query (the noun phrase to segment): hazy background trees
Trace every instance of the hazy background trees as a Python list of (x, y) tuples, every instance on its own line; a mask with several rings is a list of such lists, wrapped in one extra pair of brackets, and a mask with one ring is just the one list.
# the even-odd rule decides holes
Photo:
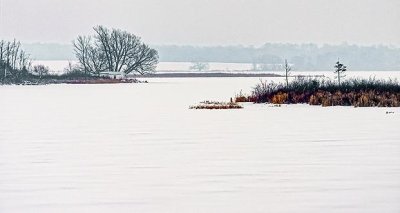
[(295, 44), (273, 43), (268, 43), (260, 47), (248, 46), (216, 46), (212, 47), (180, 46), (155, 46), (159, 53), (160, 57), (160, 61), (173, 62), (185, 62), (192, 61), (215, 62), (238, 63), (248, 63), (253, 64), (254, 70), (278, 71), (282, 69), (282, 61), (284, 61), (283, 55), (296, 70), (317, 71), (325, 71), (332, 70), (332, 64), (340, 57), (344, 63), (351, 64), (352, 70), (368, 71), (371, 70), (377, 71), (384, 70), (400, 70), (400, 48), (380, 45), (376, 46), (363, 46), (344, 44), (337, 45)]
[(201, 72), (202, 71), (208, 71), (209, 69), (209, 63), (201, 62), (193, 62), (189, 69), (192, 70)]
[(158, 62), (158, 52), (142, 42), (140, 37), (128, 32), (117, 29), (109, 29), (103, 26), (94, 27), (95, 34), (91, 36), (80, 36), (73, 42), (75, 54), (78, 60), (82, 70), (86, 73), (98, 75), (102, 72), (120, 72), (126, 74), (134, 73), (142, 75), (154, 71)]
[[(352, 70), (366, 71), (371, 70), (377, 71), (384, 70), (400, 70), (400, 48), (395, 46), (386, 46), (382, 45), (364, 46), (346, 44), (334, 45), (327, 44), (323, 45), (309, 44), (265, 43), (267, 44), (258, 47), (252, 46), (207, 46), (209, 47), (193, 46), (160, 45), (151, 47), (157, 50), (160, 57), (160, 62), (190, 62), (194, 61), (209, 62), (244, 63), (248, 63), (253, 64), (255, 70), (283, 70), (281, 65), (285, 57), (296, 70), (318, 70), (325, 71), (332, 70), (332, 63), (336, 62), (339, 56), (343, 63), (351, 65)], [(24, 44), (24, 48), (36, 59), (45, 60), (75, 60), (72, 45), (40, 44)]]

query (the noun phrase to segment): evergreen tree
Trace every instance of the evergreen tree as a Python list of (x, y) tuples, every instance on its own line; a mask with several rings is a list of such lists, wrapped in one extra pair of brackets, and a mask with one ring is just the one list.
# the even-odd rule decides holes
[(338, 84), (340, 88), (341, 81), (341, 78), (343, 78), (347, 76), (343, 73), (347, 71), (347, 67), (338, 60), (335, 65), (334, 67), (335, 69), (334, 73), (338, 76), (334, 77), (338, 79)]

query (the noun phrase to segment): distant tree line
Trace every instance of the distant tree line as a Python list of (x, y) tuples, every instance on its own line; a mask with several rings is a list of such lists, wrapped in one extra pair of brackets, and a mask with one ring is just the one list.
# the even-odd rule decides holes
[(253, 63), (253, 70), (281, 70), (284, 66), (283, 62), (285, 58), (293, 65), (293, 69), (298, 70), (332, 70), (332, 61), (336, 61), (339, 56), (345, 64), (351, 64), (352, 70), (359, 70), (363, 71), (374, 70), (400, 70), (400, 48), (385, 46), (361, 46), (344, 44), (340, 45), (325, 45), (319, 46), (315, 44), (290, 44), (268, 43), (260, 47), (244, 46), (226, 46), (206, 47), (184, 46), (155, 46), (160, 55), (160, 61), (177, 62), (187, 62), (191, 61), (212, 62), (241, 63)]
[[(158, 51), (159, 57), (159, 61), (164, 62), (215, 62), (238, 63), (249, 63), (253, 64), (254, 70), (281, 70), (283, 66), (282, 62), (286, 57), (293, 65), (293, 69), (298, 70), (331, 70), (331, 65), (332, 61), (336, 61), (339, 56), (344, 62), (352, 65), (352, 70), (400, 70), (400, 48), (380, 45), (376, 46), (363, 46), (343, 44), (339, 45), (325, 45), (319, 46), (315, 44), (296, 44), (268, 43), (260, 47), (248, 46), (220, 46), (208, 47), (165, 45), (151, 46)], [(75, 60), (75, 57), (72, 45), (45, 44), (24, 44), (25, 49), (36, 59), (41, 60)]]
[[(222, 46), (206, 47), (166, 45), (151, 46), (158, 51), (159, 56), (159, 61), (164, 62), (215, 62), (238, 63), (252, 63), (254, 70), (282, 70), (283, 66), (282, 62), (286, 59), (292, 64), (294, 70), (332, 70), (332, 61), (336, 61), (339, 56), (345, 64), (351, 64), (352, 70), (400, 70), (400, 48), (380, 45), (378, 46), (363, 46), (343, 44), (339, 45), (325, 45), (319, 46), (315, 44), (296, 44), (268, 43), (260, 47), (246, 46)], [(41, 60), (76, 60), (74, 54), (73, 45), (43, 44), (24, 44), (24, 48), (36, 59)]]

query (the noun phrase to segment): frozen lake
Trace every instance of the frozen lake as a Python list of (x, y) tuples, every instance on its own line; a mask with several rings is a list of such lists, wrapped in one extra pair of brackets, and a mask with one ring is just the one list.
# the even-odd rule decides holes
[[(272, 73), (281, 75), (285, 75), (283, 71), (251, 71), (253, 64), (239, 63), (209, 63), (209, 71), (201, 71), (204, 72), (213, 72), (236, 73)], [(395, 78), (400, 79), (400, 71), (396, 72), (392, 71), (353, 71), (349, 70), (346, 74), (348, 78), (353, 77), (371, 78), (375, 77), (379, 79), (382, 78), (386, 79), (391, 78)], [(199, 73), (198, 71), (190, 70), (190, 66), (193, 64), (189, 62), (160, 62), (157, 67), (157, 72), (162, 73), (187, 72), (194, 72)], [(58, 73), (62, 72), (67, 66), (68, 68), (69, 61), (56, 61), (33, 61), (33, 65), (42, 64), (50, 68), (52, 72)], [(291, 73), (292, 76), (301, 75), (323, 75), (329, 78), (334, 78), (333, 68), (332, 71), (299, 71), (293, 70)], [(75, 61), (71, 61), (72, 64), (76, 63)]]
[[(87, 213), (132, 212), (151, 213), (155, 212), (176, 213), (198, 212), (211, 213), (234, 213), (297, 212), (312, 213), (331, 212), (400, 213), (400, 109), (336, 107), (325, 108), (302, 105), (275, 108), (264, 105), (245, 104), (245, 108), (240, 110), (216, 111), (188, 110), (189, 106), (203, 100), (228, 100), (241, 90), (248, 92), (260, 78), (208, 78), (204, 79), (150, 79), (150, 84), (93, 85), (4, 86), (0, 88), (0, 213), (11, 213)], [(395, 114), (385, 114), (391, 110)]]
[[(240, 63), (208, 63), (209, 65), (209, 70), (228, 71), (236, 71), (251, 70), (252, 68), (252, 64)], [(157, 71), (189, 71), (191, 66), (194, 64), (190, 62), (160, 62), (157, 67)], [(60, 72), (64, 70), (68, 66), (71, 61), (72, 65), (77, 63), (76, 61), (54, 60), (35, 60), (37, 61), (33, 61), (33, 65), (37, 65), (42, 64), (49, 67), (52, 71)]]

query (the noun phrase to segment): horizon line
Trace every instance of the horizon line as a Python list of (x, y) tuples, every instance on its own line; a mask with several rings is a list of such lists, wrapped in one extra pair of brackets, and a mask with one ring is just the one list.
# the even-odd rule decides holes
[[(162, 44), (152, 43), (146, 43), (152, 46), (166, 46), (189, 47), (241, 47), (256, 48), (260, 48), (264, 46), (269, 44), (278, 45), (278, 44), (283, 45), (315, 45), (319, 47), (330, 46), (348, 46), (371, 47), (383, 47), (396, 48), (400, 48), (400, 44), (389, 43), (388, 44), (382, 43), (365, 44), (361, 43), (352, 43), (344, 41), (344, 42), (329, 43), (309, 42), (266, 42), (260, 45), (248, 44), (186, 44), (166, 43)], [(45, 45), (59, 45), (72, 46), (72, 40), (71, 43), (63, 42), (56, 42), (52, 41), (46, 42), (41, 41), (33, 42), (27, 42), (19, 41), (24, 45), (32, 45), (36, 44)]]

